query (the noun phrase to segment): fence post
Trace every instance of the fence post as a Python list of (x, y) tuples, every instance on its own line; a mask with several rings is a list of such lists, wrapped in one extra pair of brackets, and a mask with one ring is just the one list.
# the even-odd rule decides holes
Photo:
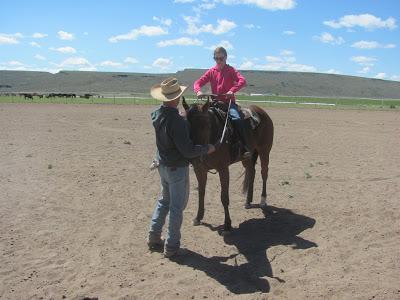
[(115, 95), (113, 95), (113, 102), (115, 105)]

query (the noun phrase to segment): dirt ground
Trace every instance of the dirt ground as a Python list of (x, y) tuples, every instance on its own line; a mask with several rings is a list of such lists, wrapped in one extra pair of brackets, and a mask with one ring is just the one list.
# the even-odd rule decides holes
[[(274, 211), (265, 217), (260, 209), (244, 210), (244, 197), (240, 192), (242, 165), (231, 166), (230, 210), (234, 229), (230, 236), (220, 236), (216, 228), (223, 223), (223, 210), (219, 198), (218, 175), (210, 175), (207, 187), (205, 225), (196, 227), (191, 224), (197, 209), (196, 181), (192, 169), (190, 200), (184, 216), (182, 245), (190, 251), (187, 256), (174, 261), (163, 258), (161, 254), (148, 252), (145, 241), (151, 215), (159, 190), (159, 175), (148, 168), (155, 152), (155, 138), (149, 115), (154, 106), (0, 104), (0, 299), (80, 299), (84, 297), (97, 297), (101, 299), (374, 299), (400, 299), (400, 116), (399, 112), (381, 111), (295, 109), (267, 109), (275, 125), (275, 140), (271, 155), (268, 188), (268, 203)], [(255, 203), (260, 201), (261, 180), (257, 164)]]

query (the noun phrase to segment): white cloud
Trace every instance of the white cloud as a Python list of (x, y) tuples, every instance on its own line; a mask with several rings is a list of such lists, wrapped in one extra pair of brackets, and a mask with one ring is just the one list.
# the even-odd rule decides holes
[(316, 68), (314, 66), (302, 64), (292, 63), (282, 62), (280, 63), (275, 63), (269, 64), (262, 66), (262, 69), (267, 70), (285, 71), (304, 72), (316, 72)]
[(324, 73), (333, 74), (337, 74), (335, 75), (341, 74), (341, 72), (334, 69), (330, 69), (328, 70)]
[(39, 33), (37, 32), (33, 34), (32, 37), (35, 38), (39, 39), (44, 38), (48, 36), (48, 34), (43, 33)]
[(275, 63), (276, 62), (281, 62), (282, 60), (282, 58), (275, 56), (266, 56), (266, 60), (269, 62)]
[(124, 61), (125, 63), (130, 64), (134, 64), (138, 63), (138, 60), (136, 58), (130, 57), (126, 57)]
[(112, 61), (111, 60), (108, 60), (104, 61), (99, 64), (100, 66), (111, 67), (121, 67), (122, 65), (121, 63)]
[(186, 37), (182, 37), (180, 38), (174, 39), (161, 41), (157, 43), (158, 48), (159, 47), (176, 46), (176, 45), (181, 46), (199, 46), (203, 45), (203, 41)]
[(250, 60), (246, 60), (246, 61), (242, 63), (239, 67), (239, 69), (245, 70), (249, 70), (253, 69), (255, 64), (251, 61)]
[(375, 61), (377, 61), (377, 59), (373, 57), (361, 56), (352, 56), (350, 60), (362, 66), (369, 66), (369, 67), (373, 66)]
[(19, 33), (11, 34), (0, 33), (0, 45), (3, 44), (18, 44), (19, 42), (19, 40), (18, 39), (23, 37), (22, 34)]
[(372, 67), (367, 66), (365, 67), (364, 67), (360, 70), (357, 72), (361, 74), (366, 74), (370, 72), (371, 68)]
[(36, 47), (40, 48), (41, 47), (37, 42), (33, 41), (29, 43), (32, 47)]
[(261, 26), (252, 24), (245, 24), (244, 27), (248, 29), (256, 29), (254, 28), (258, 29), (261, 29)]
[(156, 36), (168, 34), (167, 30), (159, 26), (152, 26), (142, 25), (142, 26), (136, 29), (134, 29), (127, 33), (110, 37), (109, 40), (110, 42), (115, 43), (122, 40), (135, 40), (140, 36)]
[(172, 20), (168, 18), (167, 19), (156, 17), (158, 16), (153, 16), (153, 20), (156, 21), (160, 22), (163, 25), (168, 26), (168, 27), (172, 25)]
[(197, 5), (192, 8), (194, 12), (196, 12), (197, 14), (201, 14), (204, 12), (202, 11), (210, 10), (214, 9), (216, 6), (217, 0), (210, 1), (208, 0), (204, 0), (199, 4)]
[(60, 67), (69, 66), (91, 66), (90, 62), (85, 58), (83, 57), (70, 57), (65, 60), (59, 65)]
[(63, 31), (59, 31), (57, 32), (59, 39), (64, 40), (72, 40), (74, 39), (74, 35), (71, 33), (70, 33)]
[(220, 41), (218, 44), (213, 45), (209, 47), (206, 47), (206, 49), (212, 50), (216, 50), (214, 49), (218, 47), (223, 47), (227, 50), (231, 50), (235, 48), (233, 46), (229, 41), (225, 40)]
[(196, 0), (174, 0), (174, 3), (192, 3)]
[(282, 34), (286, 35), (290, 35), (288, 36), (293, 35), (297, 34), (296, 33), (295, 31), (287, 30), (282, 32), (284, 33)]
[(4, 35), (5, 34), (1, 34), (0, 37), (0, 44), (17, 44), (20, 42), (17, 39), (17, 38)]
[(266, 56), (265, 59), (270, 63), (282, 63), (280, 62), (289, 63), (294, 63), (296, 60), (296, 58), (292, 56), (285, 56), (281, 54), (282, 55), (281, 57), (277, 56)]
[(327, 43), (333, 45), (340, 45), (344, 43), (345, 42), (343, 38), (339, 36), (340, 37), (335, 37), (331, 34), (326, 32), (324, 32), (319, 36), (314, 36), (314, 39), (318, 40), (324, 43)]
[(47, 59), (43, 56), (39, 54), (37, 54), (33, 57), (36, 59), (41, 60), (45, 60)]
[(253, 5), (263, 9), (275, 11), (276, 10), (284, 10), (293, 9), (296, 5), (296, 1), (294, 0), (218, 0), (221, 2), (225, 4), (231, 5), (244, 4), (249, 5)]
[(232, 21), (231, 21), (224, 19), (218, 19), (217, 21), (217, 25), (209, 24), (200, 24), (199, 25), (200, 21), (198, 17), (185, 16), (184, 19), (186, 22), (188, 26), (186, 30), (187, 33), (192, 35), (196, 35), (202, 33), (211, 33), (215, 35), (218, 35), (226, 33), (238, 26)]
[(87, 32), (82, 33), (86, 36), (88, 36), (90, 34)]
[(396, 81), (400, 81), (400, 75), (394, 75), (390, 77), (390, 79)]
[(290, 50), (282, 50), (280, 53), (281, 56), (293, 56), (294, 54), (294, 52)]
[(382, 73), (378, 73), (378, 74), (374, 76), (374, 78), (379, 79), (385, 79), (386, 77), (386, 73), (380, 72)]
[(209, 10), (214, 9), (216, 6), (216, 4), (211, 2), (207, 3), (208, 2), (205, 2), (201, 3), (198, 7), (198, 9)]
[[(296, 58), (293, 56), (287, 56), (283, 55), (287, 50), (282, 51), (280, 56), (273, 56), (269, 55), (265, 57), (266, 64), (259, 63), (255, 63), (259, 60), (257, 58), (251, 59), (247, 59), (238, 67), (241, 69), (270, 70), (277, 71), (284, 71), (307, 72), (316, 72), (316, 68), (314, 66), (296, 63), (295, 64)], [(290, 52), (292, 51), (287, 51)]]
[(28, 66), (21, 62), (16, 60), (13, 60), (3, 63), (3, 65), (0, 64), (0, 69), (9, 70), (13, 70), (24, 71), (29, 69), (29, 66)]
[(14, 60), (10, 61), (9, 61), (5, 64), (12, 66), (23, 66), (24, 64), (18, 61)]
[(397, 46), (394, 44), (381, 44), (375, 41), (366, 41), (363, 40), (353, 43), (351, 47), (355, 48), (364, 49), (370, 49), (383, 48), (387, 49), (394, 48)]
[(75, 48), (68, 46), (64, 47), (54, 48), (48, 48), (51, 50), (59, 52), (65, 54), (73, 54), (77, 52)]
[(173, 65), (173, 61), (172, 60), (168, 58), (164, 58), (160, 57), (161, 58), (157, 58), (152, 64), (152, 66), (158, 68), (162, 69), (166, 69), (172, 66)]
[(383, 20), (380, 18), (370, 14), (361, 14), (359, 15), (346, 15), (342, 17), (337, 21), (333, 20), (322, 22), (326, 25), (333, 28), (352, 28), (358, 26), (370, 30), (381, 28), (395, 29), (397, 27), (396, 20), (392, 17), (387, 18), (389, 19)]
[(60, 69), (59, 68), (35, 67), (29, 66), (17, 61), (11, 61), (11, 65), (9, 64), (10, 62), (4, 63), (7, 65), (1, 65), (0, 63), (0, 70), (9, 70), (28, 71), (32, 71), (45, 72), (56, 73), (60, 71)]

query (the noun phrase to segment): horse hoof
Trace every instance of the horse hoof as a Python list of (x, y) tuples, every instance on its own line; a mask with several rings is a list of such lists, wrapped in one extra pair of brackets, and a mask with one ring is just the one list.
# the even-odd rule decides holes
[(261, 198), (260, 205), (261, 208), (265, 208), (267, 205), (266, 199), (267, 200), (266, 196), (262, 196)]
[(249, 203), (245, 203), (245, 204), (244, 208), (247, 209), (253, 208), (251, 207), (253, 206)]
[(193, 220), (193, 225), (196, 226), (197, 226), (201, 225), (201, 221), (200, 221), (196, 219)]

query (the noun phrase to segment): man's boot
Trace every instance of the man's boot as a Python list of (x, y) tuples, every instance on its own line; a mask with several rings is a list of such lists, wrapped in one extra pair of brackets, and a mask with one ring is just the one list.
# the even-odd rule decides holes
[(239, 137), (241, 145), (240, 150), (240, 160), (245, 160), (251, 158), (251, 152), (252, 152), (249, 146), (248, 137), (246, 136), (250, 133), (246, 129), (247, 124), (246, 124), (245, 120), (241, 119), (240, 120), (236, 120), (234, 121), (235, 129)]

